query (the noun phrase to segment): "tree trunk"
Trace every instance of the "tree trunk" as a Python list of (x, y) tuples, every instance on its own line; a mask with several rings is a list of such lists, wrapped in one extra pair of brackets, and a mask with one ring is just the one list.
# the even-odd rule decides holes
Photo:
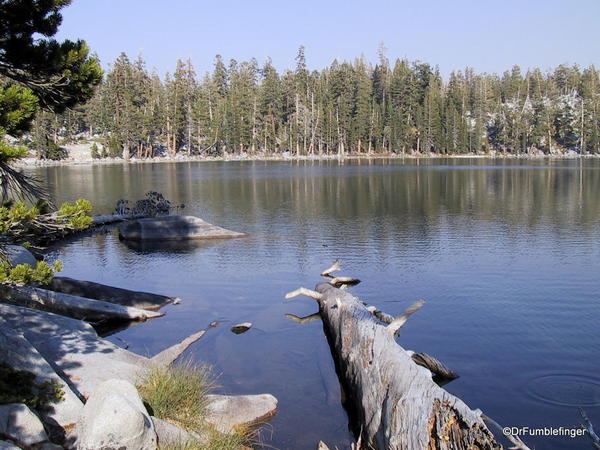
[(78, 319), (94, 322), (110, 320), (145, 320), (165, 315), (161, 313), (117, 305), (112, 303), (66, 294), (51, 291), (44, 289), (27, 286), (0, 285), (0, 293), (4, 302), (54, 313)]
[(481, 412), (472, 410), (461, 400), (448, 393), (434, 382), (430, 371), (416, 364), (409, 353), (395, 342), (395, 334), (411, 314), (420, 308), (421, 302), (388, 325), (382, 324), (358, 298), (327, 283), (320, 283), (314, 292), (305, 290), (301, 292), (317, 298), (321, 316), (342, 385), (355, 413), (364, 448), (385, 449), (462, 449), (479, 448), (496, 449), (501, 448), (483, 421)]

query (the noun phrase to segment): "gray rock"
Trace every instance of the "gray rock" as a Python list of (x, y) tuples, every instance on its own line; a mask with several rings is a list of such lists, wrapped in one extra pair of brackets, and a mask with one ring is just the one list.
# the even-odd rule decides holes
[(15, 442), (25, 446), (30, 446), (44, 442), (48, 440), (47, 436), (42, 423), (38, 417), (24, 404), (13, 403), (11, 404), (0, 405), (0, 435), (6, 436)]
[(135, 385), (145, 368), (149, 368), (152, 364), (149, 359), (123, 349), (106, 340), (99, 337), (94, 329), (88, 323), (54, 314), (0, 303), (0, 318), (25, 337), (60, 376), (68, 382), (72, 390), (82, 398), (88, 397), (101, 382), (116, 378), (128, 380)]
[(252, 323), (248, 322), (244, 322), (233, 326), (232, 328), (231, 326), (231, 331), (236, 334), (240, 334), (245, 332), (249, 330), (252, 326)]
[(12, 266), (15, 266), (19, 264), (27, 264), (33, 267), (35, 267), (37, 263), (37, 260), (29, 250), (22, 246), (16, 245), (6, 245), (5, 249), (8, 259)]
[(0, 450), (21, 450), (20, 448), (16, 446), (12, 443), (7, 441), (0, 441)]
[[(16, 370), (25, 370), (31, 372), (36, 376), (35, 381), (39, 383), (50, 381), (62, 388), (64, 394), (61, 402), (51, 404), (49, 409), (43, 412), (42, 417), (45, 423), (56, 424), (64, 428), (75, 424), (79, 416), (80, 411), (83, 406), (82, 402), (66, 383), (58, 376), (53, 367), (24, 336), (19, 328), (12, 326), (11, 315), (7, 312), (14, 308), (7, 305), (0, 305), (0, 347), (2, 351), (0, 355), (0, 360)], [(27, 323), (22, 316), (20, 326), (27, 327)], [(44, 335), (44, 328), (40, 328), (40, 335)]]
[(114, 449), (126, 448), (135, 449), (155, 449), (157, 445), (157, 437), (152, 420), (147, 412), (135, 387), (130, 383), (124, 380), (113, 379), (100, 384), (85, 405), (77, 426), (77, 448), (81, 450)]
[(236, 396), (218, 395), (208, 395), (207, 422), (214, 426), (216, 430), (222, 433), (229, 433), (233, 431), (236, 426), (256, 424), (266, 420), (276, 413), (278, 400), (273, 396), (269, 394), (261, 394), (259, 395), (240, 395)]
[(119, 237), (124, 240), (143, 241), (158, 241), (223, 238), (229, 238), (246, 236), (245, 234), (229, 230), (210, 224), (199, 218), (192, 216), (184, 216), (175, 215), (160, 217), (139, 219), (135, 221), (124, 224), (119, 229)]
[(200, 444), (206, 444), (210, 441), (207, 436), (201, 436), (196, 433), (191, 433), (186, 431), (179, 427), (161, 419), (151, 416), (151, 419), (154, 425), (155, 430), (160, 448), (164, 448), (177, 447), (177, 446), (185, 443), (196, 442)]

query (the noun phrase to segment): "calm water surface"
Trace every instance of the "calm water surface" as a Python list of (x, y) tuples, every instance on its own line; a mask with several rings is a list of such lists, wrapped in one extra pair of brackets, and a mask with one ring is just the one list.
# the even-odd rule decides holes
[[(308, 316), (318, 310), (312, 299), (282, 300), (285, 293), (301, 286), (313, 287), (321, 270), (338, 257), (343, 259), (343, 273), (364, 280), (351, 292), (394, 316), (415, 300), (426, 299), (427, 304), (404, 328), (399, 341), (405, 348), (434, 354), (462, 376), (445, 388), (505, 426), (572, 427), (579, 425), (578, 407), (582, 406), (600, 428), (600, 161), (533, 161), (444, 159), (422, 161), (233, 162), (119, 165), (39, 168), (35, 172), (47, 181), (57, 202), (86, 197), (92, 201), (98, 214), (111, 212), (119, 198), (138, 199), (148, 190), (158, 190), (175, 202), (186, 204), (185, 212), (222, 226), (251, 234), (248, 238), (165, 247), (130, 247), (119, 241), (115, 231), (82, 238), (56, 248), (51, 255), (64, 260), (63, 275), (181, 297), (182, 305), (166, 307), (167, 316), (120, 332), (109, 339), (142, 354), (153, 355), (217, 319), (221, 324), (188, 350), (185, 357), (212, 364), (223, 393), (273, 393), (279, 400), (279, 412), (260, 434), (264, 443), (279, 449), (312, 449), (322, 439), (332, 447), (347, 448), (351, 438), (337, 380), (320, 320), (299, 324), (284, 315)], [(527, 443), (538, 448), (590, 448), (585, 438), (525, 437)], [(234, 335), (228, 327), (244, 320), (255, 324), (246, 334)]]

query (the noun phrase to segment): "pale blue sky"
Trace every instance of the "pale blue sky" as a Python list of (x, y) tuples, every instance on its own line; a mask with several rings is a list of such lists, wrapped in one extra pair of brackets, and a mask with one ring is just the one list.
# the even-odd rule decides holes
[(446, 0), (413, 1), (397, 0), (306, 0), (302, 1), (244, 0), (199, 1), (185, 0), (76, 0), (63, 11), (63, 23), (57, 38), (83, 38), (100, 57), (105, 67), (123, 51), (134, 57), (141, 53), (150, 67), (160, 72), (173, 71), (178, 58), (191, 58), (199, 75), (212, 68), (214, 57), (218, 52), (227, 60), (234, 58), (240, 61), (256, 57), (261, 65), (269, 55), (278, 69), (293, 68), (298, 46), (305, 45), (309, 69), (320, 69), (335, 60), (351, 60), (363, 54), (368, 61), (376, 61), (379, 43), (384, 42), (389, 60), (405, 57), (440, 65), (442, 75), (469, 65), (479, 72), (501, 73), (516, 64), (525, 69), (529, 67), (552, 68), (562, 63), (600, 66), (600, 0)]

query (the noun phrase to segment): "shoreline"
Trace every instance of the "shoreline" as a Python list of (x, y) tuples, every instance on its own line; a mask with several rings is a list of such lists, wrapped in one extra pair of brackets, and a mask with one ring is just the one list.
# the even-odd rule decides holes
[(275, 155), (242, 155), (220, 156), (216, 157), (192, 155), (163, 156), (141, 159), (135, 158), (125, 159), (121, 158), (83, 159), (43, 160), (35, 158), (24, 158), (14, 163), (14, 167), (21, 168), (64, 166), (86, 166), (124, 164), (180, 163), (188, 162), (229, 162), (252, 161), (277, 161), (282, 162), (305, 161), (381, 160), (385, 159), (410, 160), (453, 159), (507, 159), (530, 160), (541, 160), (546, 159), (555, 160), (600, 158), (600, 155), (581, 155), (574, 153), (546, 154), (458, 154), (446, 155), (430, 153), (426, 154), (415, 154), (411, 153), (399, 154), (395, 153), (387, 154), (349, 154), (341, 156), (335, 155), (303, 155), (297, 156)]

